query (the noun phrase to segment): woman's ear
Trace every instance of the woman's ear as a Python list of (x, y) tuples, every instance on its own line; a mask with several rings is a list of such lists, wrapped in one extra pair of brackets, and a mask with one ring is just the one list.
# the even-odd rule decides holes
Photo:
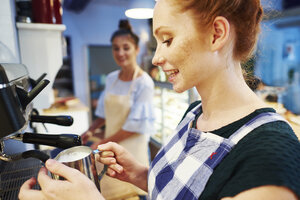
[(140, 50), (139, 46), (136, 46), (136, 55), (138, 55)]
[(227, 42), (229, 38), (230, 32), (230, 25), (228, 21), (225, 17), (218, 16), (218, 18), (217, 16), (212, 24), (212, 34), (210, 43), (212, 52), (213, 51), (217, 51), (221, 49)]

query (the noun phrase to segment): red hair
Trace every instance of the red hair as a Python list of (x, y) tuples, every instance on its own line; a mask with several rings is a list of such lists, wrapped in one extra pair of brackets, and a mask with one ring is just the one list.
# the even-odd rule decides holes
[(195, 22), (200, 25), (205, 27), (211, 25), (217, 16), (221, 16), (225, 17), (234, 28), (236, 34), (236, 38), (234, 47), (233, 52), (234, 57), (242, 61), (246, 60), (251, 56), (256, 44), (259, 32), (260, 32), (260, 23), (262, 19), (263, 13), (263, 9), (260, 3), (260, 0), (170, 0), (170, 2), (174, 3), (182, 12), (187, 11), (191, 11), (195, 18)]

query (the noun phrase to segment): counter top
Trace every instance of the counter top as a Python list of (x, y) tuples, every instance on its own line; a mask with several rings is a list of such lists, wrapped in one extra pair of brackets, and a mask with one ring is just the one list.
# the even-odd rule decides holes
[(17, 28), (20, 29), (30, 29), (35, 30), (33, 29), (38, 30), (49, 30), (60, 31), (64, 31), (66, 30), (66, 26), (62, 24), (53, 24), (37, 23), (23, 23), (17, 22), (19, 23), (16, 23)]
[(46, 114), (54, 114), (64, 112), (68, 112), (83, 111), (88, 112), (89, 110), (89, 108), (82, 103), (81, 103), (79, 99), (75, 98), (63, 98), (59, 99), (56, 99), (54, 104), (52, 104), (50, 108), (46, 109), (43, 109), (43, 113)]

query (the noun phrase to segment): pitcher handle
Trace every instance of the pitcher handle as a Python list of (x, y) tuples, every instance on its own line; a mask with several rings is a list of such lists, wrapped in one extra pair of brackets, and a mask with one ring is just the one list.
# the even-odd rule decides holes
[(101, 181), (101, 180), (106, 173), (108, 168), (108, 165), (104, 165), (104, 168), (103, 169), (98, 176), (98, 180)]
[[(98, 180), (101, 181), (102, 177), (104, 176), (107, 171), (108, 167), (108, 165), (104, 165), (104, 168), (103, 169), (98, 176)], [(96, 149), (94, 151), (93, 149), (93, 154), (96, 154), (102, 152), (100, 150)]]

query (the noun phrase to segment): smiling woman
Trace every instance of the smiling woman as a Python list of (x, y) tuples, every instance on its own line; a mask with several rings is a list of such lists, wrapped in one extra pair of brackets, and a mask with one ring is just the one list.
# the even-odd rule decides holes
[[(187, 111), (177, 129), (177, 133), (154, 159), (148, 173), (148, 191), (151, 199), (174, 199), (178, 198), (191, 199), (221, 199), (225, 197), (233, 197), (227, 199), (278, 199), (280, 195), (285, 199), (296, 199), (296, 195), (300, 194), (296, 181), (300, 175), (299, 164), (295, 164), (292, 160), (300, 161), (300, 157), (294, 151), (300, 152), (300, 145), (291, 128), (285, 120), (272, 109), (267, 107), (251, 90), (245, 82), (240, 64), (249, 57), (254, 49), (260, 28), (259, 24), (263, 13), (259, 0), (244, 1), (238, 0), (191, 0), (187, 1), (165, 0), (159, 0), (155, 8), (153, 23), (154, 35), (158, 43), (155, 55), (153, 59), (153, 65), (159, 65), (170, 76), (169, 80), (173, 85), (174, 91), (181, 92), (195, 86), (203, 101), (193, 103)], [(289, 169), (289, 173), (282, 173), (282, 168)]]

